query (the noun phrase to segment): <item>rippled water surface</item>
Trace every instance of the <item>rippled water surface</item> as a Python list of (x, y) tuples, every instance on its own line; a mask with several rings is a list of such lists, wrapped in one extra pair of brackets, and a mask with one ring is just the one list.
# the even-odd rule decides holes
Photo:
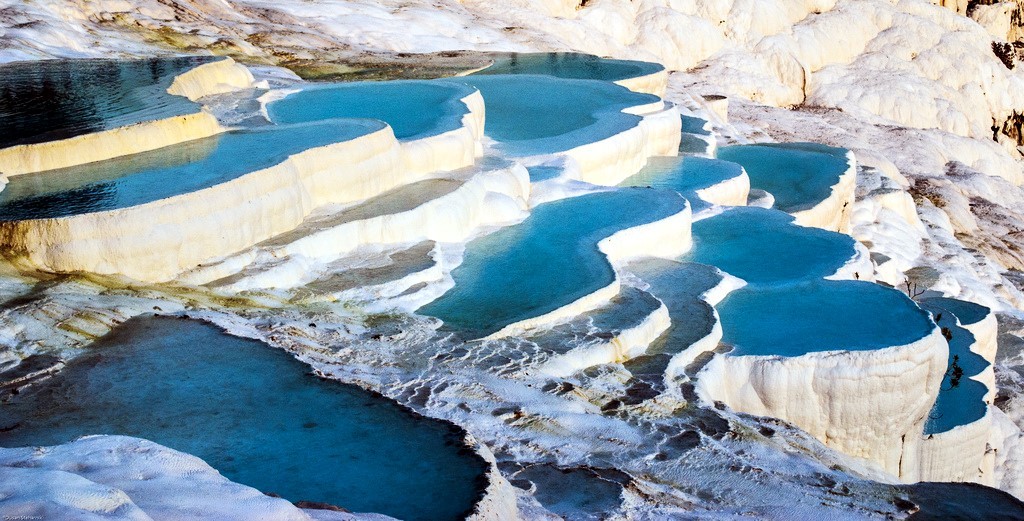
[(185, 57), (136, 60), (109, 60), (97, 59), (34, 61), (0, 65), (0, 148), (22, 144), (40, 143), (143, 122), (197, 112), (200, 106), (183, 97), (170, 95), (166, 91), (176, 76), (196, 66), (217, 59), (213, 57)]

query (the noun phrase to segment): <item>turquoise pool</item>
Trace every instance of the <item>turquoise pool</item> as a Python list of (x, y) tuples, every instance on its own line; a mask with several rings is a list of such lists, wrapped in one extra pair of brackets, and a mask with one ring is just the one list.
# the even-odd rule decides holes
[(337, 121), (266, 127), (252, 130), (241, 130), (161, 148), (157, 150), (61, 169), (14, 176), (0, 194), (0, 220), (43, 219), (125, 208), (207, 188), (280, 163), (292, 155), (308, 149), (353, 139), (384, 128), (380, 122), (363, 120)]
[(625, 108), (657, 102), (661, 99), (652, 95), (636, 93), (614, 84), (601, 81), (558, 78), (540, 75), (496, 75), (492, 76), (472, 76), (450, 80), (467, 84), (479, 89), (483, 96), (487, 107), (485, 133), (498, 142), (503, 152), (513, 156), (525, 156), (557, 153), (610, 137), (638, 125), (641, 117), (621, 112)]
[(793, 217), (781, 211), (752, 207), (735, 207), (715, 216), (694, 222), (692, 228), (694, 246), (686, 258), (695, 262), (713, 265), (752, 284), (772, 284), (827, 277), (833, 274), (855, 255), (855, 241), (849, 236), (819, 229), (799, 226), (793, 223)]
[(0, 148), (57, 140), (138, 123), (197, 112), (200, 106), (183, 97), (170, 95), (166, 91), (176, 76), (194, 67), (218, 59), (214, 57), (183, 57), (136, 60), (109, 60), (105, 59), (51, 60), (12, 63), (0, 65)]
[(434, 81), (411, 81), (402, 81), (342, 83), (310, 86), (276, 101), (267, 104), (267, 111), (272, 121), (281, 124), (308, 122), (340, 118), (356, 118), (380, 120), (391, 126), (396, 137), (401, 140), (412, 140), (439, 134), (459, 128), (463, 117), (470, 111), (461, 99), (471, 94), (473, 90), (457, 83)]
[(621, 60), (597, 57), (593, 55), (578, 53), (557, 53), (511, 53), (494, 55), (494, 64), (474, 74), (477, 75), (536, 74), (572, 79), (592, 79), (612, 82), (652, 74), (665, 70), (661, 64), (630, 60)]
[(31, 389), (4, 406), (0, 444), (7, 446), (32, 446), (58, 444), (86, 434), (121, 434), (144, 438), (201, 457), (230, 479), (294, 501), (316, 501), (413, 520), (461, 520), (475, 504), (485, 483), (486, 462), (464, 446), (462, 432), (448, 424), (420, 417), (386, 399), (363, 390), (312, 376), (308, 367), (285, 352), (254, 341), (228, 336), (211, 326), (199, 322), (166, 318), (144, 318), (130, 321), (96, 343), (88, 353), (70, 363), (55, 379)]
[(440, 318), (448, 328), (462, 331), (472, 337), (486, 336), (512, 323), (544, 314), (571, 303), (613, 282), (614, 271), (596, 245), (599, 241), (621, 230), (662, 219), (684, 210), (688, 202), (673, 191), (633, 188), (590, 194), (538, 205), (524, 222), (498, 231), (469, 243), (463, 263), (451, 273), (456, 285), (439, 299), (421, 308), (419, 313)]
[(682, 194), (690, 200), (695, 212), (711, 206), (697, 196), (696, 192), (742, 175), (743, 171), (739, 165), (730, 162), (691, 156), (681, 156), (677, 157), (652, 157), (641, 171), (623, 181), (619, 186), (648, 186), (673, 190)]
[(852, 281), (813, 280), (800, 283), (776, 286), (746, 287), (731, 293), (718, 307), (723, 329), (723, 341), (736, 347), (729, 355), (800, 356), (811, 352), (840, 350), (863, 351), (909, 344), (928, 335), (934, 327), (929, 315), (901, 292), (869, 282)]
[(751, 187), (770, 192), (775, 198), (777, 208), (787, 212), (809, 209), (826, 199), (831, 193), (831, 187), (836, 184), (848, 167), (844, 149), (835, 148), (813, 143), (774, 143), (766, 144), (730, 146), (719, 149), (717, 155), (719, 159), (737, 163), (743, 166), (750, 177)]

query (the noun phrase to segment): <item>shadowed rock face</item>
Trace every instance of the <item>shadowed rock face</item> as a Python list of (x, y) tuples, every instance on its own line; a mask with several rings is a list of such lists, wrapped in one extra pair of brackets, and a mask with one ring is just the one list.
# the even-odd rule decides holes
[(897, 486), (897, 490), (905, 494), (910, 503), (905, 506), (911, 511), (919, 509), (908, 518), (914, 521), (960, 521), (975, 520), (998, 521), (1015, 521), (1024, 519), (1024, 503), (1007, 493), (997, 489), (966, 483), (947, 483), (923, 482), (918, 484)]
[(128, 322), (90, 347), (90, 352), (70, 363), (58, 376), (24, 391), (4, 406), (0, 444), (7, 447), (64, 443), (86, 434), (118, 434), (142, 437), (201, 457), (230, 479), (291, 500), (340, 505), (353, 510), (381, 512), (404, 519), (440, 520), (461, 518), (473, 507), (486, 484), (487, 464), (464, 444), (465, 432), (452, 425), (420, 417), (384, 398), (350, 386), (309, 376), (308, 367), (283, 351), (221, 333), (217, 328), (198, 322), (165, 318), (141, 318)]

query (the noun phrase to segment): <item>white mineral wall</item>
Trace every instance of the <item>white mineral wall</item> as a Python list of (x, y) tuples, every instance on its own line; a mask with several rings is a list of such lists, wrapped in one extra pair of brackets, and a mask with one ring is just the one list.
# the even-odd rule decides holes
[(401, 150), (390, 129), (385, 129), (348, 141), (308, 150), (292, 156), (280, 164), (201, 190), (127, 208), (60, 218), (17, 221), (0, 223), (0, 239), (5, 257), (24, 268), (65, 273), (83, 271), (104, 274), (122, 274), (143, 281), (162, 282), (209, 259), (238, 251), (297, 226), (316, 207), (327, 203), (367, 198), (409, 181), (403, 171)]
[(483, 97), (478, 90), (460, 99), (468, 109), (459, 128), (436, 135), (410, 141), (401, 142), (404, 168), (410, 176), (422, 176), (429, 173), (449, 171), (469, 166), (483, 153), (481, 141), (484, 131), (486, 110)]
[(577, 163), (579, 170), (579, 179), (590, 183), (609, 186), (615, 185), (640, 171), (651, 156), (676, 156), (681, 138), (681, 124), (680, 113), (674, 105), (666, 104), (660, 110), (644, 113), (638, 125), (608, 138), (577, 147), (558, 154), (570, 157)]
[(253, 87), (255, 79), (249, 70), (244, 66), (235, 62), (231, 57), (224, 59), (204, 64), (194, 68), (176, 77), (167, 91), (171, 94), (185, 97), (194, 101), (206, 96), (226, 93)]
[(1007, 414), (997, 408), (991, 408), (993, 426), (990, 444), (992, 451), (990, 455), (994, 461), (994, 481), (999, 488), (1010, 493), (1019, 498), (1024, 498), (1024, 449), (1024, 436), (1019, 428)]
[(476, 505), (472, 514), (467, 517), (467, 521), (500, 521), (522, 519), (517, 503), (517, 496), (514, 488), (501, 474), (497, 467), (497, 462), (491, 451), (484, 445), (475, 441), (470, 435), (470, 441), (475, 447), (477, 454), (487, 461), (489, 468), (487, 474), (488, 484), (483, 496)]
[(747, 174), (744, 170), (741, 175), (730, 178), (708, 187), (696, 190), (697, 196), (704, 201), (721, 206), (745, 206), (749, 197), (750, 187), (750, 181)]
[[(598, 242), (598, 249), (617, 270), (632, 260), (647, 257), (674, 259), (687, 252), (692, 246), (691, 225), (692, 213), (688, 203), (683, 210), (660, 220), (620, 231)], [(606, 303), (618, 294), (621, 286), (617, 272), (614, 280), (608, 285), (571, 303), (539, 316), (513, 323), (486, 337), (486, 339), (495, 339), (520, 334), (544, 326), (548, 326), (567, 320), (594, 309)]]
[(984, 358), (991, 364), (995, 364), (996, 359), (998, 332), (998, 323), (995, 313), (990, 310), (982, 320), (968, 324), (961, 324), (961, 327), (968, 330), (975, 337), (975, 341), (971, 346), (971, 350)]
[(777, 417), (793, 423), (835, 450), (874, 462), (890, 473), (900, 475), (904, 441), (920, 437), (948, 364), (948, 346), (937, 326), (924, 338), (906, 345), (867, 351), (822, 351), (794, 357), (766, 356), (717, 356), (701, 370), (696, 387), (698, 394), (706, 401), (721, 401), (735, 410), (757, 415)]
[(19, 145), (0, 150), (0, 172), (10, 176), (56, 169), (110, 159), (116, 157), (144, 152), (183, 142), (212, 136), (225, 130), (212, 115), (204, 111), (196, 113), (136, 124), (44, 143)]
[(912, 438), (908, 436), (904, 449), (904, 459), (899, 477), (908, 482), (927, 481), (960, 482), (973, 482), (991, 486), (996, 484), (993, 472), (995, 460), (986, 453), (993, 433), (993, 415), (992, 406), (987, 406), (985, 415), (977, 421), (958, 426), (948, 431)]
[(857, 167), (856, 159), (853, 153), (848, 151), (846, 155), (849, 168), (841, 174), (839, 181), (831, 187), (831, 193), (827, 198), (810, 209), (793, 212), (796, 223), (805, 226), (815, 227), (848, 234), (850, 230), (850, 224), (855, 198)]
[[(8, 246), (2, 254), (23, 268), (65, 273), (83, 271), (105, 274), (122, 274), (143, 281), (164, 282), (209, 260), (236, 252), (296, 227), (319, 205), (357, 202), (423, 178), (425, 174), (470, 166), (476, 160), (484, 125), (483, 100), (477, 91), (463, 99), (470, 111), (463, 117), (463, 125), (452, 131), (410, 142), (398, 142), (389, 128), (353, 140), (300, 152), (282, 163), (206, 189), (124, 209), (58, 218), (0, 223), (0, 244)], [(218, 277), (212, 274), (204, 282)]]
[(614, 336), (606, 341), (575, 348), (566, 353), (552, 357), (540, 367), (540, 371), (555, 377), (565, 378), (580, 370), (597, 365), (617, 363), (621, 363), (645, 353), (649, 345), (672, 326), (667, 306), (662, 302), (661, 305), (635, 325), (617, 332)]
[(664, 99), (667, 88), (669, 74), (667, 68), (650, 74), (620, 80), (613, 82), (635, 92), (652, 94)]
[[(464, 242), (485, 226), (504, 225), (523, 218), (530, 189), (528, 172), (518, 164), (508, 168), (483, 172), (474, 176), (452, 192), (424, 203), (410, 210), (348, 222), (307, 235), (295, 241), (267, 252), (271, 259), (278, 259), (271, 268), (258, 274), (248, 276), (222, 289), (240, 291), (256, 288), (272, 288), (293, 287), (303, 282), (310, 271), (307, 267), (323, 264), (365, 245), (388, 245), (409, 244), (426, 240), (442, 242)], [(224, 276), (229, 273), (210, 269), (203, 278)], [(256, 252), (246, 252), (241, 256), (245, 261), (258, 260)], [(224, 267), (235, 269), (241, 264), (228, 261)], [(193, 276), (189, 280), (194, 283), (197, 279)]]

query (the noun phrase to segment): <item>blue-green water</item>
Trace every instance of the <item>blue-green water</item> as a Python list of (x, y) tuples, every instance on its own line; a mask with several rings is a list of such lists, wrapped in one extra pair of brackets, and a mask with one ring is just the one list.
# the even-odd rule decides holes
[(31, 61), (0, 65), (0, 148), (16, 145), (46, 142), (138, 123), (197, 112), (200, 106), (183, 97), (170, 95), (166, 91), (176, 76), (196, 66), (217, 59), (213, 57), (184, 57), (137, 60), (120, 60), (92, 59)]
[(0, 191), (0, 220), (13, 220), (51, 218), (129, 207), (207, 188), (282, 162), (291, 155), (308, 149), (348, 140), (384, 128), (380, 122), (364, 120), (337, 120), (308, 124), (265, 127), (253, 130), (236, 131), (166, 147), (156, 150), (78, 166), (12, 177), (4, 190)]
[(228, 336), (213, 327), (198, 322), (165, 318), (144, 318), (128, 322), (98, 342), (51, 381), (2, 405), (0, 444), (5, 446), (56, 445), (86, 434), (119, 434), (141, 437), (202, 458), (230, 479), (290, 499), (331, 503), (356, 511), (372, 511), (411, 520), (458, 520), (472, 508), (480, 492), (486, 463), (463, 445), (463, 435), (451, 425), (419, 417), (388, 400), (354, 387), (315, 378), (306, 366), (283, 351), (252, 341)]
[(468, 113), (468, 107), (460, 100), (473, 93), (471, 89), (457, 83), (430, 81), (390, 81), (386, 82), (364, 82), (311, 86), (266, 105), (271, 120), (279, 124), (307, 122), (339, 118), (360, 118), (381, 120), (391, 126), (397, 139), (404, 140), (418, 139), (460, 128), (462, 117)]
[(778, 286), (746, 287), (733, 292), (717, 307), (723, 326), (723, 341), (736, 347), (731, 355), (764, 355), (799, 356), (810, 352), (840, 350), (862, 351), (908, 344), (925, 337), (934, 328), (929, 315), (901, 292), (869, 282), (850, 281), (813, 280), (799, 283)]
[(848, 167), (845, 155), (845, 150), (812, 143), (782, 143), (732, 146), (719, 149), (717, 158), (741, 164), (750, 176), (751, 187), (770, 192), (775, 198), (777, 208), (787, 212), (809, 209), (830, 196), (832, 186), (836, 184)]
[(648, 186), (673, 190), (685, 196), (691, 203), (695, 212), (712, 205), (698, 197), (696, 192), (742, 175), (743, 171), (739, 165), (726, 161), (689, 156), (682, 157), (654, 157), (649, 159), (647, 165), (639, 172), (620, 183), (621, 186)]
[[(948, 339), (949, 351), (949, 360), (946, 373), (941, 384), (938, 396), (926, 422), (924, 433), (931, 434), (949, 431), (958, 426), (967, 424), (981, 419), (985, 414), (987, 406), (983, 399), (988, 390), (985, 385), (969, 378), (979, 374), (989, 366), (988, 360), (969, 350), (975, 339), (971, 332), (957, 325), (957, 311), (963, 311), (969, 314), (976, 312), (977, 305), (955, 299), (937, 298), (926, 300), (922, 307), (932, 312), (937, 319), (936, 323), (950, 333), (952, 338)], [(962, 376), (957, 379), (953, 372), (954, 362), (963, 371)]]
[(752, 207), (735, 207), (715, 216), (692, 223), (694, 246), (686, 259), (712, 265), (751, 284), (771, 284), (826, 277), (833, 274), (855, 255), (854, 240), (849, 236), (816, 228), (804, 227), (794, 224), (792, 216), (781, 211)]
[(500, 143), (500, 148), (509, 155), (522, 156), (556, 153), (607, 138), (638, 125), (641, 117), (620, 112), (626, 108), (655, 102), (659, 100), (656, 96), (636, 93), (614, 84), (601, 81), (566, 79), (540, 75), (496, 75), (492, 76), (472, 76), (450, 80), (469, 84), (481, 91), (487, 107), (485, 133)]
[(611, 82), (648, 75), (664, 70), (663, 66), (656, 63), (628, 60), (601, 58), (593, 55), (577, 53), (511, 53), (507, 55), (495, 55), (494, 64), (475, 74), (482, 75), (530, 74), (548, 75), (561, 78), (602, 80)]
[(621, 186), (648, 186), (671, 189), (683, 194), (691, 194), (698, 190), (707, 188), (742, 175), (743, 171), (739, 165), (726, 161), (697, 157), (655, 157), (649, 159), (648, 163), (641, 171), (622, 182)]
[(585, 195), (538, 205), (525, 221), (471, 242), (467, 247), (463, 263), (452, 272), (456, 285), (439, 299), (421, 308), (420, 313), (442, 319), (448, 328), (463, 331), (472, 336), (485, 336), (513, 323), (552, 311), (610, 284), (614, 279), (614, 271), (597, 246), (598, 242), (620, 230), (659, 220), (682, 211), (688, 203), (676, 193), (653, 189), (633, 188)]

